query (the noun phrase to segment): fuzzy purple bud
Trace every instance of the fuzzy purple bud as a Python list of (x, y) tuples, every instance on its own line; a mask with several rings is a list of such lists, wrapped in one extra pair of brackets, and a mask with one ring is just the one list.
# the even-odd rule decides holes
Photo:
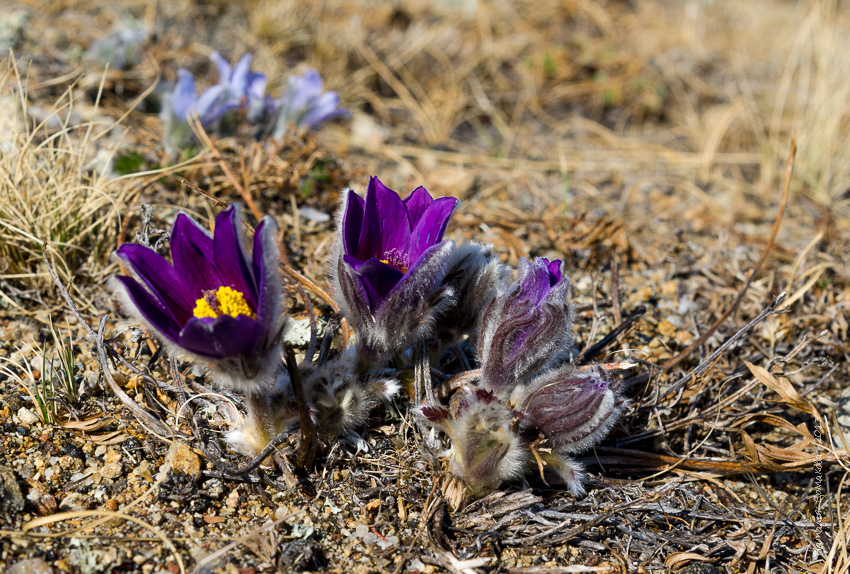
[(430, 425), (444, 431), (452, 441), (451, 472), (462, 479), (471, 493), (477, 496), (499, 486), (503, 481), (519, 477), (525, 472), (531, 456), (525, 447), (524, 441), (517, 431), (521, 415), (490, 393), (481, 389), (464, 388), (457, 392), (450, 413), (439, 407), (421, 407), (418, 412)]
[(546, 372), (515, 392), (513, 399), (519, 403), (518, 409), (525, 414), (527, 425), (543, 434), (557, 450), (569, 453), (576, 453), (587, 449), (606, 435), (621, 413), (623, 402), (611, 388), (599, 369), (590, 368), (579, 371), (571, 364)]
[(356, 430), (364, 424), (371, 410), (380, 403), (390, 401), (401, 388), (395, 379), (373, 374), (360, 374), (356, 372), (357, 356), (355, 348), (351, 347), (333, 359), (318, 367), (309, 369), (301, 375), (304, 380), (305, 400), (318, 432), (326, 440), (332, 441), (344, 436), (352, 436)]
[(568, 354), (571, 341), (572, 312), (569, 300), (569, 278), (562, 274), (559, 260), (551, 261), (545, 258), (538, 258), (533, 261), (520, 259), (518, 280), (491, 302), (483, 317), (479, 339), (479, 356), (482, 367), (482, 384), (500, 393), (509, 392), (518, 383), (563, 360)]
[(464, 336), (476, 331), (485, 310), (504, 286), (509, 274), (509, 269), (500, 263), (491, 245), (472, 242), (462, 243), (454, 252), (446, 276), (446, 284), (452, 288), (457, 303), (450, 313), (441, 318), (439, 322), (437, 335), (444, 347), (457, 342)]

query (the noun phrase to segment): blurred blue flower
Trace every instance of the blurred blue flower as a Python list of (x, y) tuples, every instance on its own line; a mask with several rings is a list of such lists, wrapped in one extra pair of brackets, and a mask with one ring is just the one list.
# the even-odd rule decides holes
[(189, 144), (192, 138), (192, 131), (189, 125), (189, 117), (195, 113), (204, 129), (223, 135), (229, 135), (235, 131), (236, 118), (230, 116), (231, 112), (243, 113), (249, 122), (256, 122), (273, 115), (275, 102), (265, 94), (267, 80), (265, 74), (250, 71), (252, 54), (244, 54), (234, 68), (217, 52), (213, 52), (210, 57), (219, 70), (219, 82), (197, 95), (193, 74), (182, 68), (178, 70), (178, 80), (172, 92), (166, 96), (161, 115), (166, 127), (166, 141), (173, 147), (179, 149)]
[(308, 69), (303, 76), (289, 76), (288, 84), (283, 94), (276, 102), (277, 114), (271, 135), (278, 140), (293, 127), (297, 129), (305, 126), (310, 128), (314, 128), (329, 120), (340, 117), (347, 117), (351, 114), (345, 109), (339, 107), (339, 97), (336, 91), (323, 92), (323, 82), (321, 76), (316, 70)]
[(218, 117), (218, 103), (225, 91), (225, 86), (217, 85), (211, 87), (198, 96), (196, 92), (194, 76), (187, 70), (181, 67), (178, 71), (178, 79), (172, 92), (166, 95), (162, 106), (161, 117), (166, 127), (166, 142), (174, 148), (181, 149), (190, 143), (193, 134), (188, 121), (192, 113), (197, 115), (200, 122), (205, 129), (209, 128)]
[(267, 79), (264, 73), (250, 71), (250, 67), (252, 60), (252, 54), (244, 54), (234, 68), (217, 52), (213, 52), (210, 57), (218, 68), (220, 77), (218, 85), (224, 87), (225, 97), (217, 113), (223, 114), (236, 110), (244, 110), (249, 122), (256, 122), (274, 108), (273, 100), (265, 94)]

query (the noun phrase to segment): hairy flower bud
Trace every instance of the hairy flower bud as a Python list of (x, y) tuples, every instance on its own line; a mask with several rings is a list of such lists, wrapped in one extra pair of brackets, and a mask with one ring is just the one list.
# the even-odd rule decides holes
[(538, 258), (533, 261), (520, 259), (518, 280), (491, 302), (483, 317), (479, 338), (479, 357), (481, 362), (483, 386), (499, 394), (508, 393), (520, 382), (561, 361), (568, 355), (568, 347), (571, 341), (572, 311), (568, 298), (570, 281), (560, 270), (561, 261)]
[(439, 320), (437, 336), (444, 345), (457, 342), (461, 337), (477, 330), (485, 309), (489, 306), (500, 289), (503, 289), (509, 274), (509, 268), (500, 263), (491, 245), (474, 242), (466, 242), (456, 248), (448, 265), (445, 282), (452, 290), (457, 304)]

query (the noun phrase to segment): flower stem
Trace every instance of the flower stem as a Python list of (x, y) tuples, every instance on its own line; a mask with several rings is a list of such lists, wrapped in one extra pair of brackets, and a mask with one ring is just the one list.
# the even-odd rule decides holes
[(250, 392), (246, 394), (246, 404), (248, 415), (250, 428), (254, 429), (260, 444), (264, 445), (268, 444), (277, 433), (274, 427), (274, 417), (272, 411), (272, 406), (267, 393), (261, 391), (257, 392)]
[(296, 463), (299, 468), (305, 469), (311, 465), (318, 449), (318, 437), (316, 427), (308, 411), (296, 358), (291, 346), (285, 344), (285, 356), (286, 364), (298, 408), (301, 433), (301, 438)]

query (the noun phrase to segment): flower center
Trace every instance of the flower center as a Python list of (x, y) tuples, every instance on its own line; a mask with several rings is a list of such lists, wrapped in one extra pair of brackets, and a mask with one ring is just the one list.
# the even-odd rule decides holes
[(193, 313), (196, 318), (216, 318), (223, 315), (228, 315), (235, 318), (242, 314), (256, 320), (256, 313), (253, 311), (242, 293), (227, 286), (221, 286), (215, 291), (210, 290), (204, 293), (204, 296), (196, 301), (196, 305)]

